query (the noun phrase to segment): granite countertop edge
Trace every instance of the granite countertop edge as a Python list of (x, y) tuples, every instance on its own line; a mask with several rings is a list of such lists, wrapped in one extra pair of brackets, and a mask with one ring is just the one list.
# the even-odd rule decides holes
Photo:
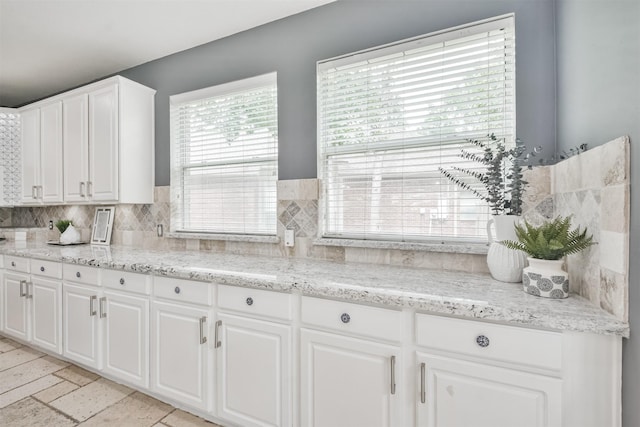
[[(345, 263), (304, 259), (262, 257), (189, 251), (151, 250), (121, 246), (96, 250), (88, 246), (64, 247), (47, 246), (43, 243), (16, 244), (4, 241), (0, 246), (0, 254), (24, 257), (169, 277), (283, 292), (297, 292), (307, 296), (320, 297), (391, 308), (409, 308), (432, 313), (501, 322), (519, 326), (629, 337), (629, 324), (623, 322), (581, 297), (573, 294), (566, 300), (549, 300), (525, 294), (519, 284), (507, 284), (495, 281), (488, 275), (371, 264)], [(211, 268), (209, 264), (224, 265), (224, 268)], [(400, 273), (403, 283), (396, 283)]]

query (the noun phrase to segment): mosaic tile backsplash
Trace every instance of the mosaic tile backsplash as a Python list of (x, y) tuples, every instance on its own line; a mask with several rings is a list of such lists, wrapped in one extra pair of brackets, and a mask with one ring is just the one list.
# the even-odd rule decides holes
[[(19, 114), (8, 109), (0, 109), (0, 206), (5, 205), (12, 205), (19, 200), (20, 188), (20, 178), (21, 174), (20, 167), (20, 141), (21, 131)], [(3, 222), (3, 216), (7, 216), (0, 213), (0, 225), (8, 225)]]

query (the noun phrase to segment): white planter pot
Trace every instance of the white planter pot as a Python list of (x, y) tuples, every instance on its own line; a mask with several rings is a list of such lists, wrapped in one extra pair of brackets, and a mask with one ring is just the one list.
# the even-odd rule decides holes
[[(490, 247), (487, 256), (487, 262), (489, 270), (493, 278), (500, 281), (512, 283), (517, 283), (522, 281), (523, 275), (523, 269), (527, 264), (527, 257), (525, 253), (521, 251), (510, 249), (498, 242), (505, 240), (511, 240), (516, 241), (517, 237), (515, 233), (515, 225), (521, 218), (520, 216), (510, 215), (496, 215), (487, 223), (487, 231)], [(495, 231), (495, 239), (492, 232), (492, 225), (494, 225)]]
[(529, 266), (523, 270), (523, 287), (524, 291), (532, 295), (557, 299), (567, 298), (569, 295), (569, 286), (568, 273), (563, 270), (563, 266), (564, 260), (544, 260), (532, 258), (528, 258)]

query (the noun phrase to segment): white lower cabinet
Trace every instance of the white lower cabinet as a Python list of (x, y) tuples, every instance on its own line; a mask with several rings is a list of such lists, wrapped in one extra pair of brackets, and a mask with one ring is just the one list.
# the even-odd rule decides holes
[(26, 341), (30, 341), (31, 335), (29, 312), (30, 307), (29, 302), (29, 298), (27, 298), (27, 286), (29, 279), (29, 275), (25, 274), (10, 272), (4, 273), (3, 300), (3, 309), (2, 313), (4, 326), (4, 332), (8, 335)]
[(5, 333), (14, 337), (31, 343), (41, 348), (58, 354), (62, 354), (61, 323), (61, 290), (62, 286), (60, 281), (14, 272), (8, 272), (4, 274), (2, 290), (2, 321)]
[(105, 291), (100, 302), (104, 325), (104, 372), (127, 381), (132, 384), (145, 388), (149, 387), (149, 333), (149, 301), (148, 297), (139, 297), (117, 292)]
[(209, 322), (212, 317), (211, 310), (175, 303), (154, 301), (151, 306), (151, 388), (154, 392), (201, 410), (207, 411), (209, 407), (209, 382), (213, 380), (211, 374), (208, 335)]
[(246, 427), (255, 426), (291, 426), (291, 374), (292, 368), (291, 327), (267, 321), (251, 319), (220, 312), (217, 325), (219, 340), (217, 347), (217, 413), (218, 417)]
[(400, 389), (395, 382), (401, 377), (402, 367), (401, 348), (376, 342), (305, 329), (301, 329), (301, 345), (300, 367), (301, 377), (301, 425), (309, 427), (353, 427), (400, 426), (405, 424), (401, 413)]
[(64, 356), (94, 369), (102, 369), (102, 336), (99, 309), (100, 288), (71, 284), (65, 282), (63, 288), (63, 312)]
[(418, 425), (426, 427), (515, 427), (560, 427), (562, 423), (562, 381), (556, 378), (440, 356), (418, 353), (417, 357), (418, 397)]
[(30, 287), (31, 305), (32, 335), (31, 339), (34, 344), (44, 349), (62, 355), (62, 285), (61, 281), (32, 276)]

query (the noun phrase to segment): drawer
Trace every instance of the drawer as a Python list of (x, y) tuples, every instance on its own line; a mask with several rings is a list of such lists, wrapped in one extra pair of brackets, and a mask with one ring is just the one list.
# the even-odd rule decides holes
[(34, 259), (30, 259), (30, 267), (32, 274), (45, 277), (60, 279), (62, 278), (62, 264), (59, 262), (42, 260)]
[(222, 309), (231, 310), (253, 315), (270, 317), (285, 320), (292, 320), (292, 300), (293, 296), (289, 294), (271, 291), (223, 285), (218, 285), (218, 306)]
[(5, 255), (5, 269), (12, 271), (17, 271), (26, 273), (30, 273), (30, 258), (11, 256)]
[(558, 333), (505, 325), (501, 325), (478, 321), (436, 316), (417, 313), (416, 318), (416, 344), (424, 347), (453, 353), (479, 357), (547, 369), (560, 370), (562, 365), (562, 334)]
[(63, 279), (66, 281), (70, 281), (87, 285), (98, 286), (100, 285), (100, 268), (86, 266), (75, 264), (63, 264)]
[(302, 297), (301, 312), (301, 321), (308, 325), (369, 337), (398, 342), (402, 340), (402, 312), (394, 310), (350, 303), (309, 297)]
[(107, 270), (102, 270), (102, 285), (109, 288), (126, 291), (149, 295), (150, 293), (150, 287), (151, 277), (148, 275), (117, 270)]
[(174, 301), (178, 301), (201, 305), (211, 306), (212, 302), (212, 284), (204, 282), (198, 282), (171, 278), (161, 277), (153, 277), (153, 292), (156, 297), (168, 299)]

